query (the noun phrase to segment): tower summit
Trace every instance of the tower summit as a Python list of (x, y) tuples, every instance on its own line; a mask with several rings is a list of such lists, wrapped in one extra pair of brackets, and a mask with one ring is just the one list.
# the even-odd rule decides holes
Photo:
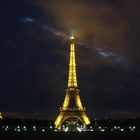
[(69, 65), (69, 69), (68, 84), (68, 88), (77, 88), (78, 86), (77, 82), (76, 69), (75, 54), (75, 45), (74, 41), (75, 39), (73, 35), (70, 37), (70, 56)]
[(77, 129), (77, 125), (75, 128), (73, 125), (79, 123), (79, 121), (82, 125), (83, 126), (89, 125), (90, 123), (90, 121), (85, 112), (86, 109), (83, 106), (81, 102), (80, 95), (79, 97), (80, 90), (78, 88), (77, 77), (76, 72), (76, 68), (75, 51), (75, 38), (72, 33), (72, 36), (70, 38), (70, 49), (69, 66), (69, 70), (68, 81), (67, 88), (65, 92), (66, 93), (64, 101), (62, 107), (60, 107), (60, 112), (54, 123), (56, 128), (60, 129), (58, 130), (63, 130), (63, 124), (67, 124), (70, 131), (72, 128), (72, 132), (76, 127)]

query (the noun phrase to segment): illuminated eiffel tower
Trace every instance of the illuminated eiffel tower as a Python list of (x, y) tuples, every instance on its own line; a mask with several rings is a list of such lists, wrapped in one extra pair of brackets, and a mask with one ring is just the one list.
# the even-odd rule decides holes
[(71, 121), (75, 119), (80, 122), (84, 125), (86, 126), (90, 124), (90, 121), (85, 112), (85, 107), (83, 107), (79, 94), (80, 90), (78, 88), (76, 72), (75, 52), (75, 45), (74, 41), (75, 39), (73, 35), (70, 38), (70, 55), (69, 66), (69, 70), (68, 83), (66, 91), (65, 91), (66, 93), (64, 101), (62, 107), (60, 107), (60, 112), (54, 123), (56, 128), (61, 129), (62, 124), (67, 121)]

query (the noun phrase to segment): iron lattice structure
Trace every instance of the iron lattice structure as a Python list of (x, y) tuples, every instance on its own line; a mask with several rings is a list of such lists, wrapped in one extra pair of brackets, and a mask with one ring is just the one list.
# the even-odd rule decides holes
[(80, 95), (79, 97), (80, 90), (78, 88), (76, 72), (76, 68), (75, 53), (75, 47), (74, 38), (73, 35), (70, 39), (70, 51), (69, 68), (68, 83), (66, 91), (65, 91), (66, 93), (64, 101), (62, 107), (60, 107), (60, 112), (58, 116), (55, 121), (55, 127), (60, 129), (63, 122), (64, 122), (68, 119), (77, 118), (77, 120), (81, 121), (83, 124), (88, 125), (90, 124), (90, 121), (85, 112), (87, 110), (83, 106), (81, 102)]

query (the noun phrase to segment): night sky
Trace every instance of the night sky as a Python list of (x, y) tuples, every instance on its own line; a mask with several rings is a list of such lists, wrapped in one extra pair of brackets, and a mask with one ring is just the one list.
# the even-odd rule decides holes
[(140, 118), (140, 26), (140, 15), (139, 0), (1, 0), (0, 3), (0, 111), (12, 116), (25, 116), (47, 118), (55, 119), (59, 112), (59, 108), (63, 102), (65, 94), (65, 90), (67, 87), (69, 55), (69, 44), (66, 35), (69, 36), (72, 29), (74, 30), (75, 35), (77, 38), (76, 51), (77, 73), (81, 99), (83, 104), (87, 108), (87, 113), (90, 118), (103, 117), (117, 117), (126, 118), (135, 116)]

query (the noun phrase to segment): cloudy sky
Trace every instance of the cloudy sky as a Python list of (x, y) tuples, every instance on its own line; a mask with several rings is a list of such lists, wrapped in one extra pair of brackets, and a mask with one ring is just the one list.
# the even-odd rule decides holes
[(8, 114), (17, 115), (37, 116), (55, 119), (59, 112), (59, 108), (63, 102), (67, 85), (68, 73), (69, 51), (69, 44), (67, 38), (73, 29), (76, 39), (76, 50), (77, 76), (81, 99), (83, 104), (87, 109), (87, 113), (91, 118), (98, 117), (121, 117), (125, 118), (135, 116), (140, 116), (140, 60), (140, 19), (139, 0), (65, 0), (11, 0), (2, 0), (0, 3), (0, 100), (0, 111)]

